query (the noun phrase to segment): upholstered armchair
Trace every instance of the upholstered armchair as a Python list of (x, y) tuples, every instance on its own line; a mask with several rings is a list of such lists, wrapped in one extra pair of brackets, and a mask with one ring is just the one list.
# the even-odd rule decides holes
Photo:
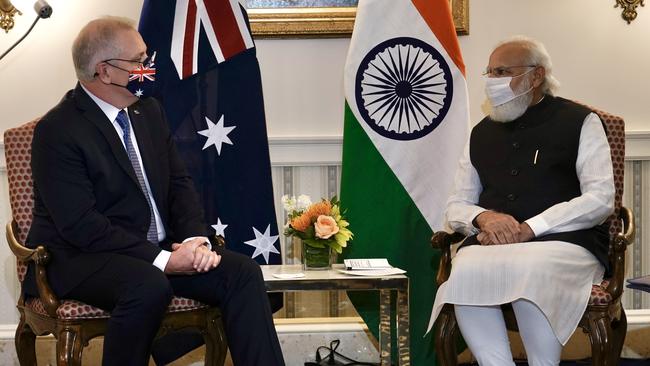
[[(101, 309), (70, 299), (58, 299), (50, 288), (47, 278), (47, 265), (50, 258), (47, 250), (42, 244), (31, 250), (24, 245), (32, 220), (33, 194), (30, 161), (33, 132), (38, 120), (34, 120), (19, 127), (7, 130), (4, 135), (5, 149), (11, 208), (13, 220), (6, 225), (6, 235), (10, 248), (17, 258), (18, 279), (23, 282), (29, 262), (33, 262), (39, 297), (26, 299), (21, 295), (17, 304), (20, 315), (20, 322), (15, 333), (15, 344), (21, 366), (36, 365), (35, 344), (36, 336), (51, 334), (56, 338), (57, 365), (81, 365), (82, 351), (91, 339), (104, 334), (109, 313)], [(227, 348), (219, 309), (188, 298), (174, 297), (157, 335), (161, 336), (169, 332), (186, 328), (197, 328), (202, 334), (206, 344), (205, 365), (220, 366), (224, 364)]]
[[(627, 330), (626, 316), (621, 304), (621, 297), (624, 285), (625, 257), (626, 248), (634, 239), (634, 220), (632, 212), (622, 205), (625, 147), (625, 137), (624, 122), (622, 118), (591, 108), (599, 115), (605, 126), (613, 163), (615, 186), (615, 210), (608, 220), (610, 237), (609, 254), (611, 277), (607, 278), (597, 285), (593, 285), (589, 302), (579, 326), (589, 337), (592, 355), (592, 365), (600, 366), (609, 365), (618, 365), (621, 351)], [(435, 347), (439, 363), (444, 366), (457, 366), (456, 337), (459, 333), (452, 304), (445, 304), (434, 326)], [(451, 245), (465, 239), (460, 233), (435, 232), (431, 240), (433, 248), (441, 251), (441, 258), (437, 278), (438, 287), (449, 278), (451, 269)], [(516, 321), (511, 305), (502, 306), (508, 329), (517, 331)]]

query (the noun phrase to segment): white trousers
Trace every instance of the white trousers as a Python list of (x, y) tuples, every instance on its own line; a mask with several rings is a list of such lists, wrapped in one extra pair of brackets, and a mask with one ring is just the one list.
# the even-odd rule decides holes
[[(455, 305), (455, 313), (459, 328), (470, 350), (477, 360), (480, 366), (497, 366), (514, 365), (504, 319), (500, 306), (483, 306)], [(555, 366), (559, 364), (562, 348), (547, 319), (540, 309), (530, 301), (520, 299), (512, 303), (519, 330), (525, 349), (529, 365), (534, 366)]]

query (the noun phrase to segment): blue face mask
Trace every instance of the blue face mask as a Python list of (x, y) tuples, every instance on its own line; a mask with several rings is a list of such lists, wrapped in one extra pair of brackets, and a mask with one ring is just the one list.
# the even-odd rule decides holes
[(155, 63), (156, 51), (154, 54), (146, 59), (142, 62), (138, 62), (139, 64), (135, 69), (129, 70), (122, 68), (109, 62), (110, 61), (118, 61), (135, 62), (131, 60), (117, 59), (117, 58), (105, 60), (104, 62), (113, 67), (129, 73), (129, 80), (126, 85), (122, 85), (110, 82), (112, 83), (109, 84), (128, 89), (134, 96), (139, 98), (144, 97), (151, 96), (155, 87), (156, 73)]

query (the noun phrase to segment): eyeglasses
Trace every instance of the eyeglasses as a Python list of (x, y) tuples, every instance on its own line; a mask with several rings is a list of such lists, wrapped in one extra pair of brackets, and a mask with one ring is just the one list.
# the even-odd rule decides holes
[(513, 65), (515, 66), (510, 66), (498, 67), (491, 69), (490, 68), (486, 68), (485, 72), (482, 74), (483, 76), (498, 77), (512, 76), (512, 72), (509, 70), (516, 68), (527, 68), (536, 67), (539, 65)]
[[(108, 61), (121, 61), (130, 63), (137, 64), (140, 69), (148, 68), (152, 68), (154, 64), (156, 56), (156, 51), (151, 56), (147, 56), (144, 60), (133, 60), (117, 58), (112, 58), (100, 61), (118, 69), (126, 72), (131, 73), (132, 70), (128, 70), (113, 64)], [(99, 75), (96, 71), (94, 77)]]
[(132, 63), (136, 64), (142, 67), (148, 65), (153, 62), (154, 56), (155, 58), (155, 52), (153, 56), (148, 56), (143, 60), (133, 60), (117, 58), (112, 58), (101, 61), (109, 64), (110, 65), (118, 68), (120, 68), (108, 62), (110, 61), (120, 61)]

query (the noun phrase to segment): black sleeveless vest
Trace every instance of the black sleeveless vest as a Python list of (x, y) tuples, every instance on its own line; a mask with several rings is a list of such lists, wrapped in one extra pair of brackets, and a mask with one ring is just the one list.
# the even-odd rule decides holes
[[(555, 204), (570, 200), (581, 195), (580, 184), (575, 168), (582, 125), (590, 110), (566, 99), (546, 95), (540, 103), (529, 108), (520, 118), (508, 123), (493, 122), (488, 116), (473, 128), (470, 138), (470, 159), (480, 178), (483, 189), (479, 198), (478, 205), (484, 208), (512, 215), (517, 221), (522, 222), (542, 212)], [(593, 228), (583, 230), (550, 234), (534, 238), (535, 242), (555, 240), (577, 244), (589, 250), (607, 269), (608, 265), (608, 231), (606, 225), (600, 225)], [(475, 237), (469, 237), (463, 245), (478, 244)]]

